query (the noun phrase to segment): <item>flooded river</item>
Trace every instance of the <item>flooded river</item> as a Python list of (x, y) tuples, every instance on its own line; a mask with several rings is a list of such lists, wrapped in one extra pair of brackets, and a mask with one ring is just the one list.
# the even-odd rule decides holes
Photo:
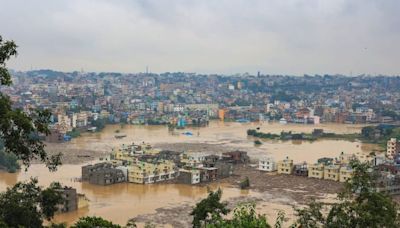
[[(322, 128), (325, 132), (350, 133), (359, 132), (362, 126), (358, 125), (336, 125), (332, 124), (324, 125), (282, 125), (275, 123), (270, 124), (242, 123), (224, 123), (216, 121), (210, 123), (209, 127), (199, 128), (192, 128), (171, 132), (164, 126), (136, 126), (130, 125), (122, 126), (118, 125), (108, 126), (100, 133), (85, 133), (80, 137), (67, 143), (52, 145), (52, 148), (61, 147), (65, 154), (69, 149), (77, 151), (82, 150), (89, 150), (95, 152), (94, 158), (110, 152), (111, 148), (124, 143), (140, 142), (145, 141), (163, 148), (171, 145), (178, 150), (194, 150), (201, 149), (211, 153), (220, 153), (223, 149), (238, 149), (248, 151), (250, 156), (255, 158), (266, 155), (272, 155), (277, 160), (289, 156), (297, 162), (305, 161), (314, 162), (319, 158), (324, 156), (337, 157), (341, 151), (348, 153), (362, 153), (366, 154), (377, 149), (376, 146), (357, 142), (330, 140), (320, 140), (313, 142), (288, 141), (284, 142), (266, 140), (261, 146), (255, 147), (252, 138), (248, 137), (246, 133), (247, 129), (260, 127), (260, 131), (278, 133), (282, 131), (311, 132), (315, 127)], [(0, 190), (4, 191), (6, 187), (11, 186), (18, 181), (27, 180), (31, 177), (38, 177), (40, 184), (46, 186), (53, 181), (58, 181), (65, 185), (76, 187), (79, 192), (85, 194), (90, 201), (88, 208), (56, 216), (55, 221), (72, 223), (82, 216), (91, 215), (101, 216), (116, 223), (125, 224), (129, 218), (144, 214), (154, 213), (157, 208), (175, 207), (184, 204), (192, 205), (207, 194), (207, 187), (172, 184), (139, 185), (126, 183), (109, 186), (96, 186), (75, 181), (81, 174), (81, 164), (66, 164), (60, 167), (57, 172), (51, 173), (41, 164), (33, 164), (26, 173), (22, 170), (14, 174), (0, 172)], [(257, 196), (258, 193), (250, 191), (242, 191), (238, 189), (220, 185), (224, 189), (223, 199), (242, 196), (249, 197)], [(278, 209), (291, 208), (288, 206), (272, 203), (268, 213), (273, 212), (274, 206)], [(114, 137), (118, 129), (120, 134), (125, 134), (128, 136), (119, 140)], [(185, 132), (191, 132), (192, 136), (181, 134)], [(220, 187), (212, 183), (211, 188)], [(181, 213), (190, 213), (188, 210)]]

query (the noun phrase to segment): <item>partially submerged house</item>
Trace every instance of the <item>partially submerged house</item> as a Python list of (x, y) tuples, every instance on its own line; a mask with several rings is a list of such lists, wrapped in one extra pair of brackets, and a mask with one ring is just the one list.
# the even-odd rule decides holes
[(243, 151), (233, 151), (229, 152), (224, 152), (222, 155), (223, 160), (230, 161), (233, 163), (237, 164), (244, 163), (248, 163), (250, 160), (249, 155), (248, 157), (247, 152)]
[(258, 170), (263, 171), (272, 172), (277, 170), (275, 161), (274, 160), (272, 157), (264, 157), (259, 160)]
[(55, 190), (62, 194), (61, 195), (63, 199), (63, 203), (59, 205), (57, 205), (58, 211), (58, 212), (62, 212), (61, 213), (74, 211), (78, 209), (78, 198), (77, 191), (75, 188), (69, 187), (63, 187)]
[(92, 184), (101, 185), (108, 185), (117, 183), (126, 182), (126, 176), (122, 170), (120, 169), (115, 168), (111, 163), (103, 162), (102, 163), (98, 163), (94, 165), (87, 165), (82, 167), (82, 181), (87, 181)]
[(303, 176), (307, 177), (308, 175), (308, 167), (306, 162), (302, 162), (304, 163), (295, 164), (293, 168), (293, 174), (297, 176)]
[(345, 182), (349, 180), (353, 177), (353, 169), (349, 166), (342, 166), (340, 169), (340, 176), (339, 181), (341, 182)]
[(217, 170), (217, 178), (225, 178), (231, 176), (233, 172), (233, 165), (231, 160), (224, 160), (220, 157), (216, 155), (210, 155), (206, 156), (203, 162), (203, 167), (208, 168), (216, 168)]
[(155, 159), (157, 160), (142, 161), (132, 164), (128, 167), (128, 181), (132, 183), (147, 184), (152, 183), (169, 180), (173, 179), (178, 176), (179, 171), (176, 166), (172, 161), (166, 160), (159, 160)]
[(309, 164), (308, 167), (308, 177), (320, 179), (323, 179), (324, 177), (324, 164), (322, 163), (316, 163), (314, 164)]
[(281, 161), (278, 161), (277, 166), (278, 174), (292, 174), (293, 170), (293, 160), (288, 157), (285, 157), (287, 158)]
[(324, 179), (328, 180), (339, 181), (340, 170), (340, 166), (338, 165), (333, 165), (333, 164), (324, 167)]
[(218, 168), (214, 167), (200, 167), (200, 172), (201, 182), (208, 182), (217, 180), (217, 176)]
[(200, 183), (201, 179), (200, 173), (201, 173), (199, 169), (180, 169), (179, 171), (179, 175), (177, 179), (179, 183), (186, 184), (196, 184)]

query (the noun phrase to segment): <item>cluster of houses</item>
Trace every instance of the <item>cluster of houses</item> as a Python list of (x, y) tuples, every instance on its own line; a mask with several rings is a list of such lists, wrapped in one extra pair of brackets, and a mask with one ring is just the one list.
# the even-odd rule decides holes
[(374, 155), (368, 156), (359, 153), (357, 154), (351, 154), (341, 153), (338, 158), (320, 158), (315, 164), (308, 164), (305, 162), (296, 164), (288, 157), (276, 163), (272, 157), (264, 157), (259, 160), (258, 169), (262, 171), (272, 172), (276, 172), (279, 174), (288, 174), (313, 178), (344, 182), (345, 182), (352, 178), (354, 171), (348, 163), (353, 159), (357, 159), (361, 161), (369, 161), (371, 165), (370, 173), (373, 173), (375, 184), (375, 190), (381, 192), (393, 195), (400, 194), (400, 142), (396, 139), (390, 139), (387, 143), (387, 157)]
[(240, 163), (245, 163), (250, 160), (246, 152), (238, 151), (227, 152), (220, 155), (210, 155), (203, 153), (183, 153), (171, 151), (162, 151), (152, 148), (152, 146), (143, 142), (140, 144), (123, 145), (112, 151), (110, 159), (103, 162), (91, 165), (86, 165), (82, 167), (82, 181), (87, 181), (92, 184), (103, 185), (108, 185), (117, 183), (126, 182), (141, 184), (147, 184), (172, 180), (179, 183), (190, 184), (197, 184), (203, 182), (208, 182), (227, 177), (231, 175), (233, 171), (233, 164)]
[(348, 165), (351, 159), (352, 159), (356, 156), (352, 154), (346, 154), (342, 152), (338, 159), (328, 158), (324, 158), (318, 159), (317, 163), (311, 164), (307, 164), (306, 162), (300, 163), (295, 164), (293, 160), (288, 157), (276, 163), (272, 157), (266, 157), (259, 160), (259, 164), (258, 169), (262, 171), (275, 172), (275, 171), (279, 174), (291, 174), (299, 176), (304, 176), (312, 178), (323, 179), (344, 182), (351, 178), (353, 172), (352, 168)]

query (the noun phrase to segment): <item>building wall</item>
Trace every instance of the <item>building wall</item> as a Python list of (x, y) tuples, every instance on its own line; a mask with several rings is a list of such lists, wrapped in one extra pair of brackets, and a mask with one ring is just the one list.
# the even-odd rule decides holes
[(128, 166), (128, 178), (129, 182), (136, 183), (140, 183), (144, 184), (157, 182), (161, 181), (168, 180), (175, 178), (177, 174), (175, 170), (175, 164), (171, 161), (166, 160), (159, 163), (139, 162)]
[(308, 177), (320, 179), (323, 179), (324, 175), (324, 165), (320, 163), (316, 163), (318, 164), (310, 164), (308, 167)]
[(221, 162), (216, 162), (215, 166), (217, 169), (217, 178), (225, 178), (231, 176), (233, 172), (233, 165), (229, 163)]
[(279, 174), (292, 174), (293, 170), (293, 160), (288, 159), (284, 159), (286, 160), (280, 161), (278, 162), (277, 166), (277, 170)]
[(345, 166), (340, 168), (340, 177), (339, 181), (341, 182), (345, 182), (350, 179), (352, 178), (353, 174), (353, 170), (349, 167), (348, 167)]
[(265, 159), (260, 159), (259, 162), (259, 170), (263, 171), (272, 172), (277, 170), (275, 161), (271, 158), (263, 158)]
[(69, 188), (65, 187), (67, 188), (57, 189), (57, 191), (61, 192), (61, 194), (64, 200), (64, 203), (60, 205), (58, 205), (58, 211), (61, 212), (67, 212), (74, 211), (78, 209), (78, 197), (77, 192), (75, 188)]
[(393, 158), (394, 157), (399, 153), (400, 153), (400, 142), (395, 138), (391, 138), (387, 143), (387, 155), (389, 158)]
[(177, 178), (179, 183), (188, 184), (195, 184), (200, 183), (200, 171), (198, 170), (182, 170), (184, 169), (180, 170), (178, 178)]
[(125, 182), (126, 178), (122, 170), (114, 168), (112, 164), (103, 162), (104, 163), (98, 163), (94, 165), (87, 165), (82, 167), (82, 181), (89, 181), (89, 183), (99, 185), (107, 185), (117, 183)]
[(329, 165), (331, 166), (326, 166), (324, 170), (324, 179), (328, 180), (339, 181), (339, 166), (333, 165)]

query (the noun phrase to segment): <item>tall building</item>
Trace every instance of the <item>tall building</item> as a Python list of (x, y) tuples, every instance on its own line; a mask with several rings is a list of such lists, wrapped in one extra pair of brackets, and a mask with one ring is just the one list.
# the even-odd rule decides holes
[(400, 141), (395, 138), (391, 138), (387, 143), (387, 157), (389, 158), (393, 158), (398, 154), (400, 153)]

